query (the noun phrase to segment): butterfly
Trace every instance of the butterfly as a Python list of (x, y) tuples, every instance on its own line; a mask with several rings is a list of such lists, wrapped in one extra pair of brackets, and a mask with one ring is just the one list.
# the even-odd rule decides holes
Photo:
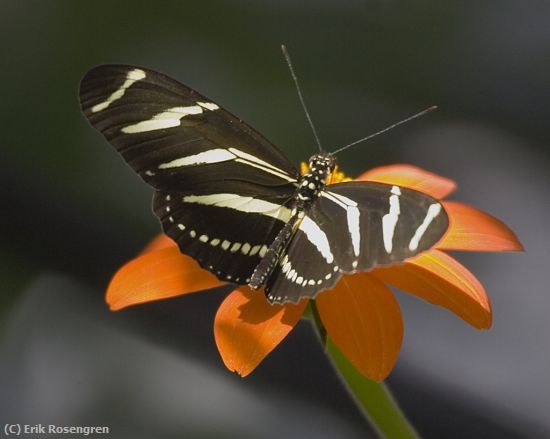
[(247, 124), (209, 99), (166, 75), (146, 68), (124, 65), (100, 65), (85, 74), (80, 86), (80, 104), (85, 117), (121, 155), (128, 165), (154, 190), (153, 209), (165, 233), (177, 243), (181, 252), (194, 258), (200, 265), (223, 281), (263, 289), (270, 303), (296, 302), (303, 298), (314, 298), (317, 294), (334, 286), (342, 275), (398, 263), (432, 247), (448, 229), (448, 217), (440, 203), (428, 195), (396, 185), (359, 181), (327, 184), (336, 164), (336, 155), (326, 152), (315, 153), (308, 161), (308, 171), (302, 175), (280, 150)]

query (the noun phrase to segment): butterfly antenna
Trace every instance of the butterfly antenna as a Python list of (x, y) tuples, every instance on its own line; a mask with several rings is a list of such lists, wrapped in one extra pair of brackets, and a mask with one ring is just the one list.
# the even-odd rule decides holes
[(323, 151), (316, 129), (311, 118), (303, 97), (299, 84), (298, 79), (296, 75), (288, 52), (285, 45), (281, 45), (281, 49), (289, 69), (297, 91), (301, 104), (306, 116), (312, 131), (320, 152)]
[(334, 155), (348, 148), (377, 136), (394, 128), (398, 126), (406, 123), (424, 115), (433, 111), (439, 108), (435, 105), (426, 109), (411, 116), (389, 126), (385, 128), (370, 135), (355, 141), (336, 150), (330, 153)]

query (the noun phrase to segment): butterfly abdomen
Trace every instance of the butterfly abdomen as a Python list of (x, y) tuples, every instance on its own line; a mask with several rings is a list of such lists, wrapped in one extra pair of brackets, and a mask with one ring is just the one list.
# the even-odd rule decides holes
[(261, 288), (265, 283), (275, 268), (280, 258), (283, 251), (287, 246), (295, 232), (295, 231), (304, 215), (304, 211), (296, 211), (290, 219), (279, 232), (275, 239), (269, 247), (265, 255), (260, 262), (255, 268), (248, 286), (254, 289)]

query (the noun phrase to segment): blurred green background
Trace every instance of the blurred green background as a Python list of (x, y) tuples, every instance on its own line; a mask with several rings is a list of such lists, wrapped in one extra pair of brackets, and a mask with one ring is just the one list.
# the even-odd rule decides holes
[(513, 228), (528, 249), (525, 255), (458, 255), (484, 283), (494, 303), (495, 328), (481, 334), (445, 312), (400, 294), (407, 329), (404, 350), (389, 383), (420, 432), (430, 438), (528, 438), (550, 436), (549, 331), (547, 316), (550, 300), (545, 274), (550, 248), (548, 121), (550, 117), (550, 4), (542, 0), (433, 1), (342, 0), (95, 2), (4, 0), (0, 2), (1, 69), (0, 148), (2, 204), (0, 262), (0, 422), (110, 424), (112, 437), (154, 438), (175, 437), (364, 437), (372, 434), (341, 388), (307, 324), (303, 323), (246, 381), (226, 372), (215, 350), (212, 334), (213, 315), (225, 292), (176, 299), (111, 314), (103, 303), (103, 292), (112, 273), (135, 254), (159, 229), (150, 209), (150, 192), (81, 116), (77, 98), (79, 80), (94, 64), (127, 63), (159, 70), (198, 90), (254, 126), (298, 163), (316, 150), (279, 48), (281, 42), (288, 46), (323, 144), (332, 150), (436, 103), (439, 111), (342, 154), (338, 162), (351, 176), (376, 165), (407, 161), (456, 180), (460, 189), (454, 197), (495, 214)]

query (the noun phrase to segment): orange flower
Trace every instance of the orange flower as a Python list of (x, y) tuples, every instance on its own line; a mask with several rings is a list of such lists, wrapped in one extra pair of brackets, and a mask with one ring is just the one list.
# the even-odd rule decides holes
[[(475, 208), (453, 201), (442, 201), (449, 218), (449, 228), (438, 244), (433, 248), (407, 260), (402, 264), (344, 276), (333, 289), (322, 292), (315, 300), (319, 316), (330, 337), (359, 372), (377, 382), (387, 377), (396, 361), (402, 343), (403, 325), (399, 305), (387, 285), (391, 285), (445, 308), (476, 328), (485, 330), (491, 326), (492, 316), (490, 302), (483, 287), (473, 274), (442, 250), (523, 251), (521, 243), (510, 229), (497, 219)], [(306, 299), (296, 304), (270, 305), (263, 294), (242, 286), (230, 293), (220, 306), (214, 319), (214, 331), (217, 347), (226, 366), (244, 377), (253, 371), (256, 367), (289, 333), (301, 317), (308, 303)], [(159, 236), (151, 242), (142, 254), (122, 267), (114, 276), (108, 288), (106, 300), (112, 311), (136, 304), (206, 290), (224, 284), (212, 274), (204, 270), (191, 258), (180, 253), (175, 243), (165, 236)], [(393, 165), (371, 169), (356, 179), (399, 185), (415, 189), (440, 199), (445, 197), (456, 188), (455, 182), (409, 165)], [(345, 176), (339, 172), (333, 180), (341, 181)]]

